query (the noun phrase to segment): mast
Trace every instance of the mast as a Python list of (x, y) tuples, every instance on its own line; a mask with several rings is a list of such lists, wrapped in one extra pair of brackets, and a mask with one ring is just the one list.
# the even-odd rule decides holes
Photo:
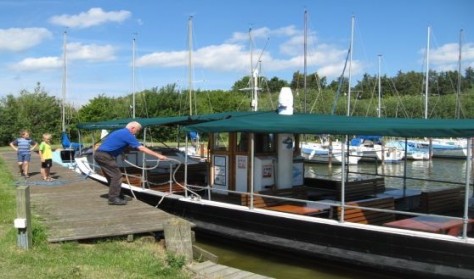
[(462, 45), (463, 33), (463, 29), (460, 30), (459, 41), (459, 47), (458, 66), (458, 82), (457, 86), (456, 103), (455, 114), (455, 118), (458, 119), (460, 118), (460, 110), (461, 112), (460, 101), (461, 88), (462, 78), (461, 72), (462, 60)]
[(258, 77), (257, 76), (257, 69), (254, 70), (253, 63), (253, 47), (252, 36), (251, 34), (252, 28), (249, 28), (249, 41), (250, 47), (249, 45), (250, 51), (250, 88), (252, 93), (252, 99), (251, 106), (253, 111), (258, 111), (258, 106), (257, 85), (256, 85)]
[(192, 74), (192, 51), (193, 47), (192, 42), (192, 21), (193, 17), (191, 15), (188, 20), (188, 66), (189, 64), (188, 71), (188, 85), (189, 105), (189, 114), (193, 116), (193, 110), (192, 106), (193, 102), (193, 95), (192, 97), (193, 92), (193, 88), (192, 79), (193, 79)]
[(378, 57), (378, 116), (380, 119), (381, 115), (381, 82), (381, 78), (380, 74), (381, 70), (380, 68), (382, 55), (379, 54)]
[(62, 132), (66, 132), (66, 127), (65, 121), (66, 123), (65, 116), (66, 112), (65, 111), (66, 102), (67, 88), (67, 31), (64, 31), (63, 38), (63, 70), (62, 91)]
[(349, 72), (348, 85), (348, 89), (347, 108), (347, 116), (350, 116), (351, 90), (351, 86), (352, 70), (351, 72), (352, 66), (353, 49), (354, 31), (354, 26), (355, 18), (356, 17), (352, 16), (351, 25), (351, 33), (350, 52)]
[(307, 111), (307, 12), (305, 9), (304, 16), (304, 113), (308, 112)]
[(430, 38), (431, 28), (432, 27), (428, 26), (427, 44), (426, 51), (426, 66), (425, 85), (425, 111), (424, 118), (427, 119), (428, 119), (428, 107), (429, 87), (429, 60), (430, 42)]
[(132, 43), (132, 118), (135, 118), (136, 116), (136, 107), (135, 88), (135, 48), (136, 42), (135, 38), (133, 38)]

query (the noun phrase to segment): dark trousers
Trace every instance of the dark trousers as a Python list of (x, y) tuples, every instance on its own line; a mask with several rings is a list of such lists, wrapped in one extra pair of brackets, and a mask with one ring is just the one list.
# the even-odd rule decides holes
[(108, 183), (109, 189), (108, 199), (111, 200), (120, 196), (121, 192), (122, 174), (120, 170), (114, 157), (108, 153), (99, 151), (96, 151), (94, 157), (95, 161), (99, 164), (106, 179)]

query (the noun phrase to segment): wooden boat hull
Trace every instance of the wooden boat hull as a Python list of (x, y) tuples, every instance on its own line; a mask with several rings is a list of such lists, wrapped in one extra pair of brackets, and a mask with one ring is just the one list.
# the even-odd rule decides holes
[(286, 253), (291, 253), (300, 257), (331, 260), (403, 274), (430, 276), (445, 278), (472, 278), (474, 274), (474, 245), (461, 241), (452, 241), (424, 235), (406, 233), (395, 233), (389, 230), (376, 230), (347, 223), (342, 224), (337, 222), (312, 222), (302, 218), (294, 218), (262, 213), (263, 210), (237, 210), (198, 203), (165, 198), (159, 207), (171, 213), (187, 219), (197, 225), (196, 230), (221, 237), (232, 239)]
[[(123, 184), (124, 189), (131, 189), (138, 198), (170, 213), (186, 219), (196, 224), (196, 231), (266, 248), (272, 253), (278, 251), (316, 260), (321, 259), (336, 261), (350, 265), (373, 268), (386, 272), (394, 272), (401, 275), (416, 275), (443, 278), (474, 278), (474, 241), (470, 238), (464, 239), (448, 235), (412, 231), (380, 226), (337, 221), (333, 219), (299, 215), (258, 208), (251, 208), (240, 205), (240, 196), (234, 204), (218, 201), (211, 201), (191, 195), (187, 197)], [(76, 160), (79, 171), (94, 179), (105, 181), (99, 174), (91, 171), (86, 161)]]

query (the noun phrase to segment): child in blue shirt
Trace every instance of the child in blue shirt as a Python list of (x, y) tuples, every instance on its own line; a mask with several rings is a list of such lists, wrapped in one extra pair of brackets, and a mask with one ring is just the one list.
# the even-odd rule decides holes
[(13, 149), (17, 151), (17, 159), (19, 170), (20, 175), (24, 176), (25, 178), (29, 178), (29, 163), (31, 159), (31, 152), (37, 147), (38, 143), (30, 138), (30, 133), (26, 130), (22, 130), (20, 133), (20, 137), (11, 142), (10, 145)]

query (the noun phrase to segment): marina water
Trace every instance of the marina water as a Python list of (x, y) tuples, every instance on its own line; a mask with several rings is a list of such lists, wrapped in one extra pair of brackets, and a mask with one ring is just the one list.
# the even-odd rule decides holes
[[(390, 272), (386, 273), (329, 261), (319, 260), (308, 261), (301, 257), (275, 254), (270, 251), (262, 250), (229, 240), (211, 238), (207, 236), (197, 235), (197, 245), (219, 256), (219, 263), (252, 272), (276, 278), (294, 279), (325, 278), (329, 279), (346, 278), (358, 279), (367, 278), (400, 278)], [(407, 163), (387, 164), (361, 163), (349, 166), (350, 177), (355, 178), (375, 173), (386, 175), (386, 188), (411, 189), (426, 190), (437, 187), (457, 187), (465, 185), (466, 169), (466, 160), (434, 159), (430, 161), (407, 161)], [(342, 168), (336, 165), (329, 167), (323, 164), (306, 165), (305, 173), (309, 177), (331, 178), (340, 179)], [(459, 184), (449, 184), (443, 181), (455, 182)], [(472, 185), (469, 192), (472, 197)], [(425, 181), (421, 179), (429, 179), (434, 181)], [(406, 169), (406, 178), (403, 177)], [(472, 169), (471, 171), (471, 184), (472, 182)], [(408, 179), (409, 176), (416, 179)], [(352, 173), (357, 172), (362, 174)]]

